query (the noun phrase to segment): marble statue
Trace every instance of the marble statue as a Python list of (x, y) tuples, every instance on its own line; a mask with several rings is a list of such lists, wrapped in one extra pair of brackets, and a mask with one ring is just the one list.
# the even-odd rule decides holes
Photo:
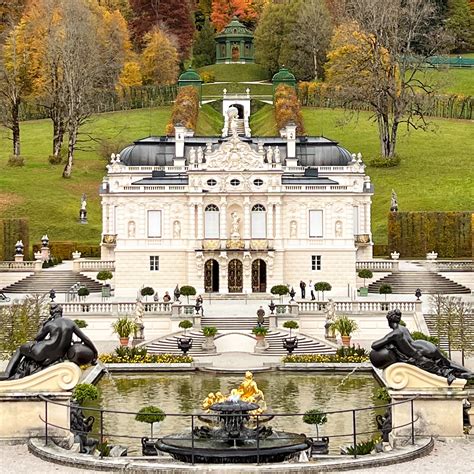
[(268, 147), (266, 157), (267, 157), (267, 161), (270, 165), (273, 161), (273, 150), (270, 145), (270, 147)]
[(196, 160), (196, 151), (194, 147), (191, 147), (189, 154), (189, 160), (190, 164), (195, 164)]
[(334, 301), (330, 297), (326, 306), (325, 313), (326, 311), (325, 328), (325, 335), (326, 339), (331, 339), (336, 340), (335, 330), (333, 324), (336, 319), (336, 309)]
[(240, 216), (239, 218), (237, 214), (235, 211), (231, 213), (231, 220), (232, 218), (231, 227), (231, 238), (234, 239), (239, 239), (240, 237)]
[(137, 298), (135, 308), (135, 316), (134, 321), (135, 325), (134, 334), (134, 339), (143, 340), (144, 338), (144, 326), (143, 317), (145, 308), (141, 298)]
[[(70, 361), (80, 365), (95, 363), (98, 353), (92, 341), (79, 329), (74, 321), (62, 317), (62, 307), (54, 302), (50, 307), (50, 316), (45, 322), (33, 341), (23, 344), (14, 354), (8, 364), (5, 373), (1, 378), (6, 379), (19, 379), (35, 373), (54, 364), (65, 361)], [(74, 341), (73, 336), (77, 337), (80, 341)]]
[(290, 223), (290, 238), (296, 238), (297, 236), (297, 222), (294, 220), (293, 219)]
[(378, 368), (384, 369), (397, 362), (408, 363), (426, 371), (446, 378), (449, 385), (457, 378), (470, 379), (474, 379), (474, 373), (450, 360), (444, 355), (441, 352), (437, 346), (428, 341), (422, 340), (414, 340), (406, 327), (400, 324), (401, 318), (401, 314), (400, 310), (396, 309), (388, 312), (387, 317), (388, 323), (392, 331), (382, 338), (376, 341), (372, 345), (372, 350), (370, 354), (370, 359), (373, 365)]
[(342, 226), (342, 222), (341, 220), (337, 220), (335, 223), (335, 236), (338, 238), (342, 237), (343, 230)]
[(391, 204), (390, 211), (395, 212), (399, 211), (398, 210), (398, 198), (396, 193), (392, 188), (391, 195)]
[(277, 164), (281, 163), (281, 158), (280, 151), (278, 146), (276, 146), (275, 149), (274, 153), (275, 163)]
[(197, 150), (197, 163), (200, 164), (203, 162), (203, 151), (201, 147), (198, 147)]
[(136, 227), (135, 221), (131, 220), (128, 223), (128, 236), (129, 238), (133, 238), (135, 237)]
[(180, 221), (176, 220), (173, 225), (173, 238), (176, 239), (180, 239), (181, 237), (181, 226)]

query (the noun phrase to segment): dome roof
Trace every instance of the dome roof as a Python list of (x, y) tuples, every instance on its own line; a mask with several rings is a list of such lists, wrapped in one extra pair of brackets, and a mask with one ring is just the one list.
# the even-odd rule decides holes
[(199, 74), (190, 66), (187, 71), (186, 71), (179, 76), (179, 81), (198, 81), (202, 82), (202, 80)]
[(321, 137), (316, 139), (310, 138), (301, 138), (297, 140), (296, 149), (296, 154), (299, 166), (309, 167), (330, 166), (346, 166), (352, 161), (352, 155), (348, 150), (332, 141)]
[(287, 68), (281, 66), (280, 71), (273, 75), (272, 82), (296, 82), (296, 78), (295, 77)]
[(253, 37), (253, 33), (248, 29), (240, 22), (236, 16), (234, 16), (230, 23), (215, 37), (228, 36), (249, 36)]

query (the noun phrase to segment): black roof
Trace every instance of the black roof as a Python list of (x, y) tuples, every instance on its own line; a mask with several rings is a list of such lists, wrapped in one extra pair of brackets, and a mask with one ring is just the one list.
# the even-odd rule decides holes
[[(307, 167), (330, 166), (343, 166), (348, 164), (352, 159), (351, 153), (336, 142), (324, 137), (298, 137), (296, 141), (296, 155), (299, 165)], [(172, 166), (175, 152), (175, 137), (148, 137), (136, 141), (122, 150), (120, 156), (122, 163), (128, 166)], [(255, 147), (262, 143), (264, 147), (279, 145), (282, 163), (286, 161), (286, 140), (280, 137), (259, 137), (245, 138), (241, 139)], [(185, 138), (185, 157), (189, 155), (190, 147), (204, 147), (209, 143), (215, 145), (228, 139), (219, 137), (195, 137)]]

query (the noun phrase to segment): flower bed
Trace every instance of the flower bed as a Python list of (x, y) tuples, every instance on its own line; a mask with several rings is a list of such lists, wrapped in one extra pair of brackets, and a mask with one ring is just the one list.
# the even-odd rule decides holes
[(305, 354), (288, 355), (282, 358), (282, 363), (361, 363), (369, 361), (369, 357), (367, 351), (362, 348), (353, 346), (351, 347), (342, 347), (338, 349), (335, 354)]
[(125, 348), (125, 350), (120, 350), (110, 354), (101, 354), (98, 359), (103, 363), (107, 364), (114, 363), (132, 363), (136, 364), (151, 363), (171, 364), (182, 363), (193, 363), (193, 358), (186, 355), (162, 354), (147, 354), (146, 349), (130, 348)]

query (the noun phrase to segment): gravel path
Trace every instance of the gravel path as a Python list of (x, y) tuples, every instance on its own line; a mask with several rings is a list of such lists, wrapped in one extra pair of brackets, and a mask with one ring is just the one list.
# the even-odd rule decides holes
[[(474, 472), (474, 439), (452, 442), (436, 442), (433, 452), (428, 456), (405, 463), (378, 468), (347, 471), (343, 472), (359, 474), (366, 472), (381, 474), (438, 474), (457, 474)], [(95, 474), (104, 471), (93, 471), (61, 466), (53, 463), (49, 463), (38, 458), (29, 453), (25, 444), (15, 446), (0, 446), (0, 474), (43, 474), (60, 473), (69, 474), (79, 473), (83, 474), (88, 473)]]

